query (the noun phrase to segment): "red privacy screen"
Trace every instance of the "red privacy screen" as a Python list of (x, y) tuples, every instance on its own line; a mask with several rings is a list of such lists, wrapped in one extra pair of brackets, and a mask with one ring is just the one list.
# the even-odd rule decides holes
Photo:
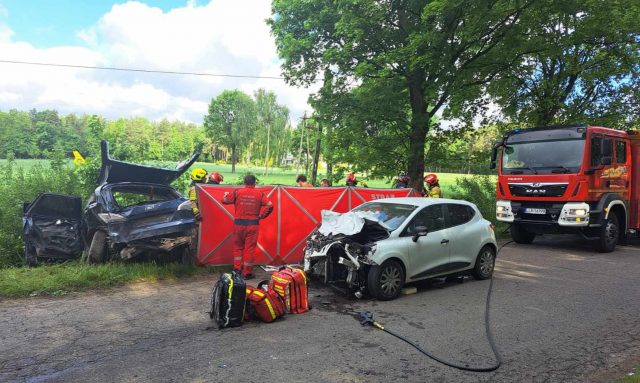
[[(307, 239), (321, 223), (321, 210), (345, 212), (365, 202), (381, 198), (404, 197), (418, 195), (411, 189), (380, 189), (345, 187), (325, 188), (310, 188), (279, 186), (257, 186), (256, 189), (263, 191), (274, 206), (272, 214), (260, 222), (258, 242), (255, 259), (256, 264), (276, 265), (300, 262), (303, 256), (303, 249)], [(224, 205), (220, 202), (225, 192), (230, 192), (243, 186), (211, 185), (198, 185), (198, 197), (202, 220), (200, 227), (197, 263), (201, 265), (217, 265), (232, 264), (233, 219), (234, 205)]]

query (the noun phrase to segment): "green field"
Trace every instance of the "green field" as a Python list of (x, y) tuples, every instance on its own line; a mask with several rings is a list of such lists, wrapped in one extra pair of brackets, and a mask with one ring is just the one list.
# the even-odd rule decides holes
[[(267, 185), (271, 184), (294, 185), (297, 174), (296, 169), (269, 168), (269, 175), (264, 175), (264, 167), (248, 167), (244, 165), (237, 165), (235, 174), (231, 172), (231, 164), (220, 164), (201, 162), (197, 162), (194, 166), (200, 166), (206, 169), (210, 173), (214, 171), (219, 171), (225, 178), (224, 184), (240, 184), (244, 174), (251, 172), (257, 176), (259, 184)], [(455, 184), (455, 180), (460, 177), (466, 177), (470, 176), (466, 174), (446, 173), (438, 173), (440, 184), (444, 192)], [(367, 179), (361, 174), (357, 174), (357, 178), (361, 180), (365, 180), (369, 187), (380, 188), (391, 188), (391, 181), (387, 179)], [(18, 167), (29, 169), (38, 164), (45, 166), (49, 163), (49, 160), (35, 159), (20, 159), (15, 161)], [(325, 170), (320, 170), (318, 177), (318, 181), (325, 177)], [(6, 164), (7, 160), (0, 159), (0, 165)], [(334, 184), (334, 186), (343, 186), (343, 182)], [(309, 181), (311, 177), (308, 175)]]

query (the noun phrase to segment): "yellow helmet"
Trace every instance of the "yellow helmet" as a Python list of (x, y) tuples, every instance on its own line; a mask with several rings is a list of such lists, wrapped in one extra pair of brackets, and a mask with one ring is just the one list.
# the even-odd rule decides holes
[(206, 178), (207, 174), (206, 170), (200, 167), (193, 169), (191, 173), (191, 179), (194, 181), (199, 182), (203, 182)]

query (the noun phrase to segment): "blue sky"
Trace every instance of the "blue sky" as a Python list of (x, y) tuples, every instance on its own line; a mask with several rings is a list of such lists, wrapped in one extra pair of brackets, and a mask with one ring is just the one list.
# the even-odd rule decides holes
[[(169, 71), (280, 77), (280, 63), (266, 19), (270, 17), (271, 4), (270, 0), (160, 0), (120, 1), (88, 0), (0, 0), (0, 61), (13, 61), (161, 70)], [(63, 114), (99, 114), (111, 119), (142, 116), (154, 120), (165, 118), (201, 123), (207, 111), (210, 100), (226, 89), (239, 89), (251, 95), (260, 87), (273, 91), (281, 104), (289, 106), (292, 121), (296, 121), (306, 111), (312, 111), (306, 100), (313, 90), (290, 87), (282, 80), (179, 76), (157, 74), (49, 67), (0, 62), (0, 110), (56, 109)]]
[[(106, 13), (111, 9), (114, 4), (126, 3), (126, 1), (80, 0), (0, 0), (0, 7), (5, 9), (8, 15), (5, 20), (14, 33), (14, 37), (19, 40), (28, 42), (39, 48), (45, 48), (63, 45), (82, 45), (82, 40), (75, 35), (79, 30), (89, 27), (94, 24)], [(188, 1), (182, 0), (156, 0), (142, 2), (166, 11), (185, 5)]]

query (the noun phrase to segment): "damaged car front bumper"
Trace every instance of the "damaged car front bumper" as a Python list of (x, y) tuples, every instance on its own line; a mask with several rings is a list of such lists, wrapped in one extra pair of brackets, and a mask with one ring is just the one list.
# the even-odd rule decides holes
[(305, 246), (304, 263), (305, 272), (318, 277), (325, 283), (348, 295), (352, 293), (360, 297), (366, 288), (367, 278), (369, 267), (377, 264), (373, 259), (377, 246), (374, 241), (388, 237), (388, 230), (380, 222), (366, 218), (361, 215), (350, 213), (341, 214), (328, 211), (322, 211), (323, 220), (322, 225), (311, 237)]

